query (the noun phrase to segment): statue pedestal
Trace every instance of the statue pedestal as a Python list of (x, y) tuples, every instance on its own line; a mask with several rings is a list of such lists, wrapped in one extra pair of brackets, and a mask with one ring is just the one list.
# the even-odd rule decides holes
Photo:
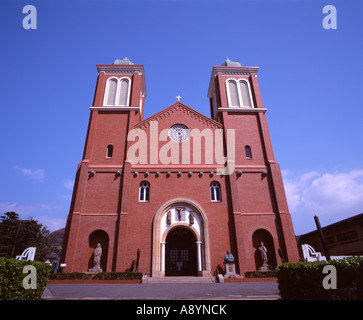
[(227, 278), (231, 276), (235, 276), (236, 274), (235, 267), (235, 263), (225, 263), (225, 269), (226, 271), (225, 278)]
[(225, 273), (224, 278), (234, 277), (239, 278), (244, 278), (241, 276), (236, 274), (235, 263), (225, 262), (225, 266), (226, 274)]
[(271, 267), (267, 265), (264, 265), (259, 268), (257, 269), (260, 271), (268, 271), (273, 269)]
[(90, 272), (94, 273), (99, 272), (103, 272), (103, 269), (101, 268), (90, 268), (89, 271)]

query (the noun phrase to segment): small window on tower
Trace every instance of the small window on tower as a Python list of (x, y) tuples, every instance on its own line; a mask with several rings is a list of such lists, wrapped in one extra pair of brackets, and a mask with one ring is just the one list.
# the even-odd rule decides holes
[(107, 146), (107, 150), (106, 157), (108, 158), (112, 158), (113, 152), (113, 145), (109, 145)]
[(211, 196), (211, 201), (221, 201), (221, 193), (220, 184), (217, 182), (212, 182), (210, 186)]
[(150, 200), (150, 184), (146, 181), (144, 181), (140, 183), (139, 194), (139, 201), (145, 202)]
[(246, 147), (245, 145), (245, 155), (247, 159), (252, 159), (252, 156), (251, 147), (247, 145)]

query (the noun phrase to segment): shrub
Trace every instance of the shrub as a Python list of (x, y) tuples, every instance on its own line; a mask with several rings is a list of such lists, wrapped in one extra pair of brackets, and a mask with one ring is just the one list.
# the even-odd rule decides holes
[(50, 274), (49, 279), (64, 280), (126, 280), (141, 279), (142, 277), (142, 273), (130, 272), (103, 272), (97, 273), (93, 275), (88, 273), (84, 273), (74, 272), (72, 273), (62, 273)]
[[(278, 280), (281, 299), (306, 299), (313, 300), (350, 299), (363, 298), (363, 257), (350, 257), (345, 259), (337, 260), (311, 262), (283, 263), (275, 269)], [(337, 276), (337, 289), (324, 289), (323, 284), (323, 280), (328, 274), (323, 273), (323, 267), (330, 264), (336, 268)]]
[(141, 279), (142, 277), (142, 273), (136, 272), (103, 272), (95, 274), (94, 279), (105, 280), (130, 280)]
[(248, 278), (258, 278), (275, 277), (276, 275), (276, 274), (274, 270), (270, 270), (266, 271), (251, 271), (245, 272), (245, 277)]
[[(50, 275), (51, 268), (48, 264), (38, 261), (29, 261), (4, 258), (0, 258), (0, 300), (36, 300), (40, 299), (47, 284), (49, 273)], [(31, 273), (23, 273), (23, 268), (30, 265), (36, 268), (36, 285), (34, 289), (32, 288), (25, 289), (23, 285), (23, 280)]]
[(78, 272), (74, 272), (70, 273), (54, 273), (49, 275), (49, 279), (52, 280), (54, 279), (59, 280), (87, 280), (91, 279), (91, 274), (87, 274)]

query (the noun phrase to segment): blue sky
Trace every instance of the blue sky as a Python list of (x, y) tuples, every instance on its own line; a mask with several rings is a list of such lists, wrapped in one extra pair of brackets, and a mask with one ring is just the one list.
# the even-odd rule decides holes
[[(314, 215), (318, 215), (323, 226), (363, 212), (362, 88), (363, 52), (363, 2), (350, 0), (340, 1), (327, 0), (235, 1), (180, 0), (166, 1), (100, 1), (4, 0), (0, 12), (1, 58), (2, 66), (0, 81), (1, 90), (0, 143), (1, 156), (0, 213), (12, 210), (18, 212), (22, 218), (33, 217), (53, 230), (63, 227), (68, 213), (76, 168), (82, 157), (88, 122), (97, 76), (96, 64), (111, 64), (115, 59), (127, 57), (136, 64), (144, 64), (148, 96), (146, 100), (145, 118), (167, 107), (176, 101), (175, 96), (179, 94), (183, 97), (182, 102), (206, 115), (210, 116), (207, 92), (212, 66), (222, 64), (227, 56), (247, 66), (260, 66), (259, 80), (264, 106), (268, 108), (267, 117), (276, 160), (281, 167), (296, 235), (315, 230)], [(29, 3), (37, 8), (37, 30), (25, 30), (21, 24), (25, 15), (21, 10)], [(337, 12), (337, 30), (323, 29), (323, 8), (327, 5), (335, 5)]]

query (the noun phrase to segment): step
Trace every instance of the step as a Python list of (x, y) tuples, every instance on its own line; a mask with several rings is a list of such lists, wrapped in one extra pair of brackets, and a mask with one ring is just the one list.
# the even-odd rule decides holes
[(166, 277), (148, 277), (147, 282), (148, 284), (161, 283), (213, 283), (215, 282), (214, 277), (208, 276), (207, 277), (179, 276), (171, 277), (173, 276), (168, 276)]

